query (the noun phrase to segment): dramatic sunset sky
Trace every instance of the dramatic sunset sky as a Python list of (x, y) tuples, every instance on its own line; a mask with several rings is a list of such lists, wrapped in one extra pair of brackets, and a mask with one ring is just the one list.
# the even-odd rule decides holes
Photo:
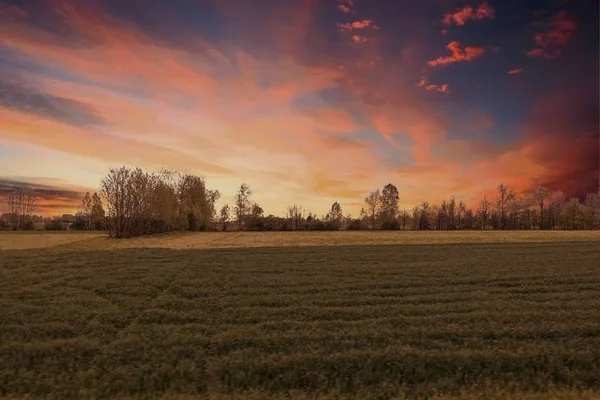
[(244, 181), (254, 189), (254, 198), (268, 213), (282, 214), (287, 204), (302, 204), (307, 210), (323, 214), (333, 201), (340, 201), (345, 211), (356, 215), (368, 191), (392, 182), (399, 188), (402, 206), (454, 196), (471, 204), (503, 182), (520, 191), (539, 184), (577, 195), (599, 190), (598, 0), (594, 0), (297, 0), (0, 0), (0, 193), (20, 184), (38, 188), (40, 211), (47, 214), (74, 211), (83, 190), (96, 189), (109, 167), (128, 165), (154, 169), (168, 167), (206, 176), (209, 187), (222, 191), (221, 203), (231, 202), (236, 188)]

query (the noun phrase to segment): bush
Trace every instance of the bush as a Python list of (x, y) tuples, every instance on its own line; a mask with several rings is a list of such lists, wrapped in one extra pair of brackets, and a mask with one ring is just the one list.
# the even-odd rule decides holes
[(350, 230), (362, 230), (361, 221), (360, 219), (352, 219), (348, 225), (347, 229)]
[(77, 215), (76, 218), (75, 222), (72, 223), (70, 228), (73, 230), (86, 230), (87, 228), (87, 223), (86, 219), (82, 216)]
[(28, 231), (31, 230), (35, 230), (35, 225), (33, 221), (34, 220), (28, 219), (24, 224), (22, 230)]
[(400, 229), (400, 225), (398, 221), (396, 220), (391, 220), (387, 221), (384, 221), (382, 224), (380, 229), (383, 230), (398, 230)]
[(47, 222), (44, 227), (45, 230), (54, 231), (58, 231), (63, 230), (63, 226), (62, 222), (58, 219), (54, 219), (52, 220)]
[(8, 224), (5, 220), (1, 219), (0, 220), (0, 230), (7, 230), (8, 228)]

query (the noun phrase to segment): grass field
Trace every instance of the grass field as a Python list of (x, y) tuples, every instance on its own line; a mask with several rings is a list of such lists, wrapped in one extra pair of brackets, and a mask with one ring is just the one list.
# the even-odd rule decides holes
[[(19, 249), (9, 249), (0, 233), (0, 349), (0, 398), (214, 398), (218, 399), (309, 398), (455, 398), (600, 399), (600, 237), (591, 232), (465, 233), (424, 236), (432, 232), (360, 233), (341, 232), (316, 235), (279, 234), (281, 247), (271, 246), (278, 239), (270, 234), (181, 235), (114, 241), (92, 236), (39, 249), (22, 244), (36, 237), (21, 235)], [(319, 240), (331, 246), (317, 246)]]

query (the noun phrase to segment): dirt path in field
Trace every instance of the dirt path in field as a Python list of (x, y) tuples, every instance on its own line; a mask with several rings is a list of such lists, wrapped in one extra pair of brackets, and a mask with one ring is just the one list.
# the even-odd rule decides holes
[(0, 250), (57, 247), (63, 250), (90, 250), (136, 248), (200, 249), (221, 248), (293, 247), (327, 246), (382, 245), (495, 243), (573, 242), (594, 241), (600, 242), (600, 231), (414, 231), (339, 231), (337, 232), (220, 232), (198, 233), (173, 233), (155, 236), (116, 240), (108, 239), (105, 234), (88, 233), (56, 233), (0, 234)]

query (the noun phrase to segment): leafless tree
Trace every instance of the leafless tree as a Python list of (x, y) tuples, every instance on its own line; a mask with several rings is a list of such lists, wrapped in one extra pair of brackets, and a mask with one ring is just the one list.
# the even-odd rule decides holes
[(303, 213), (302, 206), (300, 206), (295, 204), (287, 207), (287, 214), (288, 218), (290, 221), (294, 230), (299, 230), (301, 227), (301, 222), (303, 219), (302, 215)]
[(535, 200), (540, 208), (540, 218), (539, 229), (546, 229), (545, 218), (545, 206), (550, 194), (547, 188), (543, 187), (538, 187), (535, 191), (533, 195)]
[(83, 217), (85, 221), (85, 229), (90, 231), (92, 224), (92, 211), (93, 205), (92, 198), (89, 192), (86, 192), (82, 200), (80, 207), (80, 213)]
[(498, 192), (498, 196), (496, 202), (497, 210), (499, 214), (500, 224), (500, 228), (501, 230), (506, 228), (506, 212), (509, 204), (515, 197), (515, 193), (505, 184), (501, 183), (497, 188)]
[(33, 190), (31, 189), (20, 187), (18, 187), (8, 193), (7, 200), (9, 212), (9, 225), (11, 230), (17, 230), (32, 229), (32, 215), (35, 209), (37, 199)]
[(487, 223), (491, 206), (491, 204), (486, 195), (480, 202), (479, 205), (478, 212), (480, 216), (481, 220), (481, 229), (486, 229), (487, 227)]
[(600, 228), (600, 193), (591, 193), (586, 196), (585, 203), (585, 220), (586, 226), (590, 229), (596, 229)]
[(238, 225), (239, 231), (243, 230), (243, 226), (245, 217), (249, 214), (251, 206), (251, 202), (250, 197), (252, 194), (252, 190), (247, 184), (243, 183), (238, 190), (235, 196), (235, 202), (234, 211)]
[(230, 216), (230, 208), (228, 204), (226, 204), (221, 208), (220, 213), (220, 220), (222, 227), (222, 231), (226, 231), (228, 220), (229, 222)]
[(375, 229), (375, 220), (376, 216), (379, 212), (381, 204), (381, 194), (379, 189), (371, 192), (364, 200), (366, 204), (371, 215), (372, 229)]
[(578, 228), (578, 220), (580, 216), (581, 212), (581, 205), (578, 198), (574, 197), (570, 198), (565, 207), (566, 216), (569, 222), (570, 228), (574, 230)]

